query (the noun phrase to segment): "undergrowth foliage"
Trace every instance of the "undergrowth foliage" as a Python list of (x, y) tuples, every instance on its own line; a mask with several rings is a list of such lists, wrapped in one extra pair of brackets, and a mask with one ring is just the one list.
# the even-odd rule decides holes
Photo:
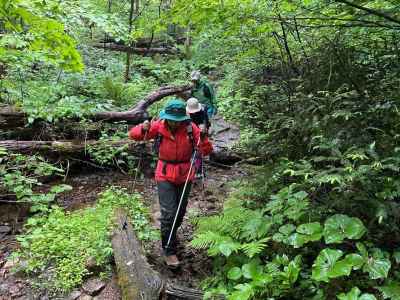
[(28, 156), (21, 154), (9, 152), (4, 148), (0, 147), (0, 191), (15, 197), (16, 201), (32, 203), (31, 212), (44, 212), (48, 211), (49, 206), (54, 202), (57, 195), (63, 192), (71, 190), (71, 186), (64, 184), (55, 185), (48, 189), (43, 191), (43, 179), (49, 176), (63, 176), (64, 170), (46, 161), (43, 157), (35, 155)]
[(68, 291), (82, 283), (83, 279), (92, 272), (88, 268), (91, 264), (97, 266), (106, 273), (110, 272), (113, 250), (111, 245), (110, 234), (113, 227), (113, 210), (119, 207), (126, 209), (139, 239), (146, 241), (158, 239), (158, 232), (150, 226), (148, 209), (143, 205), (140, 195), (134, 194), (127, 194), (122, 188), (112, 187), (100, 194), (98, 202), (95, 206), (72, 212), (66, 212), (61, 208), (55, 206), (45, 215), (37, 215), (28, 219), (25, 228), (25, 233), (17, 238), (22, 248), (12, 256), (26, 262), (19, 265), (22, 271), (35, 276), (37, 282), (41, 287), (45, 286), (52, 291)]
[[(224, 294), (229, 299), (335, 299), (348, 299), (352, 295), (360, 295), (361, 299), (378, 299), (374, 296), (381, 292), (385, 295), (394, 295), (400, 288), (396, 280), (400, 280), (396, 267), (399, 263), (400, 252), (386, 247), (382, 242), (381, 237), (368, 228), (374, 224), (365, 224), (362, 219), (345, 214), (335, 212), (328, 203), (322, 206), (311, 199), (312, 195), (304, 191), (310, 184), (293, 183), (285, 184), (295, 178), (287, 174), (291, 171), (287, 161), (272, 169), (256, 171), (263, 174), (238, 187), (225, 204), (223, 212), (219, 215), (197, 219), (197, 229), (192, 244), (195, 248), (206, 249), (208, 254), (214, 258), (215, 276), (204, 281), (204, 286), (208, 291), (205, 298), (210, 298), (216, 294)], [(360, 291), (373, 291), (362, 296)], [(395, 295), (387, 299), (398, 299)]]

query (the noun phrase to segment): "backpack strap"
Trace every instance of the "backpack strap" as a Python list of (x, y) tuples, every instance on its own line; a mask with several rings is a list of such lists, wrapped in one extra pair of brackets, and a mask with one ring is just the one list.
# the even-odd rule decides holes
[(193, 153), (195, 148), (195, 144), (193, 135), (193, 131), (192, 122), (189, 122), (188, 126), (187, 124), (187, 133), (191, 142), (192, 146), (192, 153)]
[(157, 133), (157, 134), (154, 140), (153, 147), (153, 152), (157, 157), (157, 159), (159, 155), (159, 151), (160, 147), (163, 137), (160, 133)]

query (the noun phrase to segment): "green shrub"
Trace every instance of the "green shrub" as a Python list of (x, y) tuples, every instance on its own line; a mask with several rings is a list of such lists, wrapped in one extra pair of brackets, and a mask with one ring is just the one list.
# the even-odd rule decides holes
[(24, 270), (29, 274), (40, 274), (44, 272), (50, 275), (42, 283), (56, 291), (68, 291), (80, 284), (89, 273), (87, 266), (88, 260), (94, 260), (96, 265), (106, 271), (110, 269), (111, 258), (113, 253), (110, 238), (110, 232), (113, 226), (112, 213), (115, 208), (122, 207), (126, 209), (139, 238), (146, 241), (156, 239), (159, 233), (149, 226), (148, 211), (142, 203), (139, 195), (135, 194), (131, 195), (126, 193), (123, 189), (113, 187), (103, 192), (100, 196), (96, 206), (87, 208), (73, 212), (66, 212), (58, 207), (53, 207), (48, 215), (34, 216), (28, 220), (25, 227), (26, 232), (17, 238), (22, 248), (13, 255), (27, 261), (27, 265)]
[[(229, 300), (242, 299), (332, 299), (336, 297), (343, 299), (353, 294), (362, 297), (360, 290), (378, 295), (381, 283), (390, 291), (400, 287), (398, 274), (394, 266), (398, 264), (397, 252), (380, 246), (380, 235), (373, 225), (370, 231), (360, 218), (352, 217), (352, 210), (347, 211), (322, 205), (314, 199), (315, 191), (311, 194), (305, 191), (320, 185), (311, 174), (302, 173), (307, 178), (304, 182), (295, 177), (300, 175), (289, 171), (288, 162), (284, 161), (274, 167), (269, 167), (264, 170), (256, 169), (257, 175), (252, 179), (248, 179), (232, 193), (221, 214), (197, 219), (197, 227), (192, 244), (195, 248), (206, 249), (208, 254), (214, 258), (214, 275), (204, 281), (203, 285), (209, 298), (216, 294), (224, 294)], [(333, 196), (328, 194), (324, 196), (332, 201)], [(332, 177), (332, 184), (339, 184)]]
[(52, 186), (47, 192), (38, 192), (37, 190), (43, 185), (42, 181), (47, 176), (63, 176), (64, 170), (44, 160), (41, 156), (33, 155), (28, 156), (26, 155), (10, 152), (5, 149), (0, 147), (0, 191), (7, 193), (14, 194), (17, 200), (23, 202), (28, 202), (32, 204), (31, 209), (32, 212), (38, 211), (45, 212), (48, 210), (49, 205), (53, 202), (58, 194), (72, 189), (72, 187), (68, 185), (62, 184)]

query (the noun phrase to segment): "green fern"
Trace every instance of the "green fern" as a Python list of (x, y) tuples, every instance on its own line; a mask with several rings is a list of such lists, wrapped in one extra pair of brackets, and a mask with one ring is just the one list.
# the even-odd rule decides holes
[(254, 257), (255, 255), (259, 254), (265, 249), (266, 245), (266, 243), (271, 239), (269, 238), (264, 238), (258, 241), (244, 244), (243, 244), (240, 249), (250, 258)]
[(208, 232), (198, 233), (192, 241), (191, 244), (194, 248), (199, 249), (205, 249), (213, 246), (217, 244), (221, 243), (229, 238), (229, 237), (221, 235), (215, 232), (211, 231), (206, 231)]

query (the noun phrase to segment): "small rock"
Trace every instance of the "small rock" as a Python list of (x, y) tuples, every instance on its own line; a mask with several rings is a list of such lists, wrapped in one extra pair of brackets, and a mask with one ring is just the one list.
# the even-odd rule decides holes
[(23, 286), (18, 284), (19, 285), (11, 285), (9, 289), (9, 293), (10, 293), (12, 297), (18, 297), (24, 295), (24, 292), (22, 290)]
[(92, 296), (85, 294), (81, 295), (78, 299), (79, 300), (91, 300), (94, 298)]
[(106, 285), (105, 282), (104, 282), (98, 278), (91, 278), (82, 285), (82, 289), (88, 294), (92, 296), (97, 295), (105, 286)]
[(216, 197), (207, 197), (207, 201), (210, 202), (217, 202), (218, 200), (218, 198)]
[(209, 190), (205, 190), (204, 192), (205, 196), (209, 196), (213, 195), (213, 191)]
[(10, 232), (11, 232), (11, 228), (10, 226), (2, 225), (0, 227), (0, 233), (4, 233), (6, 234)]
[(82, 294), (81, 291), (77, 290), (73, 291), (64, 299), (67, 300), (75, 300), (79, 298)]
[(2, 284), (0, 284), (0, 294), (4, 294), (8, 293), (9, 289), (10, 289), (10, 285), (6, 283)]
[(85, 263), (86, 268), (90, 270), (91, 270), (97, 267), (96, 261), (94, 257), (91, 257), (87, 258), (87, 259)]
[(213, 204), (215, 203), (208, 202), (207, 209), (210, 210), (218, 208)]

